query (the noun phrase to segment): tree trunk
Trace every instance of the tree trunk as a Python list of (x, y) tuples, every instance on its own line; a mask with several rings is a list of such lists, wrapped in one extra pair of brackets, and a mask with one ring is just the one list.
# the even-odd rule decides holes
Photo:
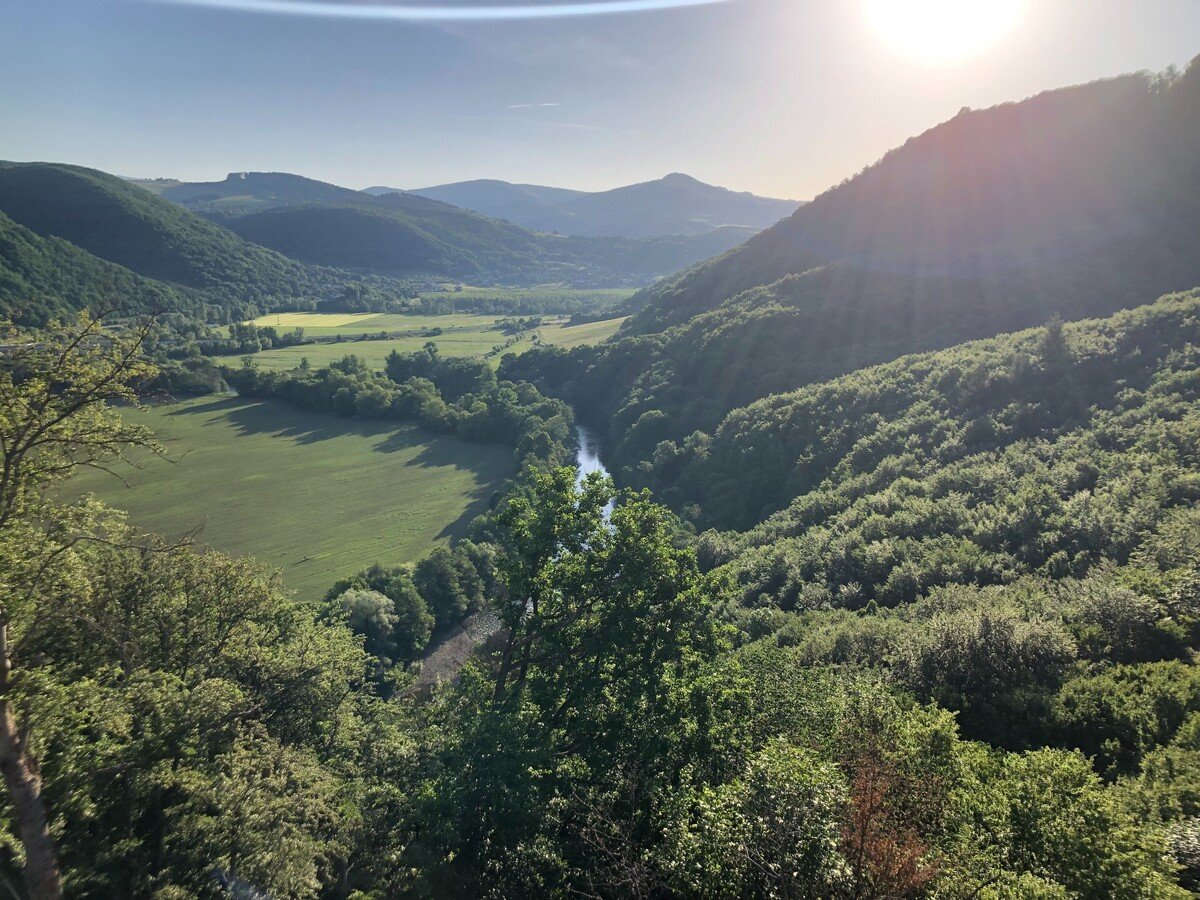
[(499, 704), (502, 699), (510, 670), (511, 670), (513, 653), (517, 637), (517, 632), (515, 627), (509, 629), (502, 658), (495, 685), (493, 697), (493, 704)]
[(26, 894), (31, 900), (59, 900), (63, 896), (59, 869), (54, 845), (50, 835), (46, 810), (41, 795), (41, 779), (35, 762), (27, 751), (25, 741), (18, 728), (12, 705), (8, 698), (10, 663), (7, 650), (7, 625), (0, 625), (0, 767), (12, 806), (26, 857), (24, 871)]

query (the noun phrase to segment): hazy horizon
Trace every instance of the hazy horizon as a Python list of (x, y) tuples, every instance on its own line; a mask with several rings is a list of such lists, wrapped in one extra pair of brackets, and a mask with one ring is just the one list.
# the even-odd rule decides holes
[[(386, 188), (412, 192), (474, 182), (496, 182), (571, 190), (579, 190), (568, 184), (549, 184), (529, 182), (512, 182), (506, 179), (498, 179), (485, 176), (480, 176), (435, 184), (389, 184), (382, 182), (373, 182), (366, 184), (340, 184), (328, 182), (336, 186), (362, 191), (378, 188)], [(312, 178), (307, 173), (274, 169), (238, 169), (234, 168), (217, 177), (186, 181), (189, 183), (222, 183), (232, 176), (243, 174), (281, 174)], [(589, 193), (599, 193), (643, 183), (652, 183), (680, 174), (691, 177), (690, 173), (665, 172), (660, 176), (593, 189)], [(147, 176), (118, 172), (109, 173), (127, 179), (137, 181), (172, 180), (174, 176)], [(71, 160), (13, 160), (19, 162), (46, 162), (68, 164)], [(731, 185), (709, 185), (741, 193), (751, 193)], [(803, 201), (811, 198), (773, 197), (769, 199)]]
[[(882, 38), (868, 21), (868, 0), (724, 0), (696, 5), (678, 0), (620, 0), (622, 10), (648, 3), (672, 7), (588, 16), (597, 3), (428, 1), (417, 9), (435, 20), (379, 19), (377, 9), (415, 11), (411, 5), (316, 4), (322, 15), (294, 14), (307, 0), (275, 6), (275, 0), (43, 0), (10, 4), (0, 39), (1, 96), (6, 110), (0, 158), (78, 163), (129, 177), (219, 181), (234, 171), (288, 172), (353, 188), (381, 185), (412, 189), (481, 178), (598, 191), (682, 172), (708, 183), (765, 196), (806, 200), (853, 174), (904, 140), (952, 117), (962, 106), (987, 107), (1051, 89), (1134, 71), (1186, 65), (1200, 50), (1200, 5), (1190, 0), (1151, 0), (1134, 8), (1119, 0), (1027, 2), (1019, 20), (993, 41), (954, 61), (917, 59)], [(504, 16), (477, 22), (459, 15), (467, 8)], [(351, 7), (373, 18), (347, 18), (338, 10)], [(540, 17), (511, 17), (518, 6)]]

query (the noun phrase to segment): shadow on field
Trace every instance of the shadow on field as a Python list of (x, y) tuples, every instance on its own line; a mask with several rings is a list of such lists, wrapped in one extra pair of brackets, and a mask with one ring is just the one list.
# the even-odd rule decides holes
[[(206, 425), (229, 423), (241, 434), (267, 434), (305, 445), (348, 435), (384, 438), (372, 447), (377, 452), (390, 453), (413, 448), (421, 448), (419, 453), (407, 464), (420, 467), (451, 467), (473, 471), (478, 468), (483, 454), (463, 453), (464, 442), (452, 435), (440, 434), (422, 429), (416, 423), (340, 417), (325, 413), (308, 411), (274, 402), (228, 396), (206, 402), (188, 405), (169, 412), (169, 416), (211, 416)], [(495, 445), (476, 444), (481, 448)]]
[(166, 414), (170, 416), (201, 416), (205, 425), (230, 425), (241, 435), (267, 435), (292, 441), (298, 445), (309, 445), (349, 435), (378, 439), (371, 447), (375, 452), (388, 453), (416, 449), (415, 455), (403, 464), (404, 468), (450, 468), (471, 473), (479, 483), (474, 489), (464, 494), (467, 504), (461, 515), (438, 532), (437, 539), (461, 537), (467, 533), (470, 523), (487, 508), (499, 483), (513, 472), (511, 449), (499, 445), (471, 444), (449, 435), (440, 435), (421, 429), (413, 423), (342, 418), (328, 414), (307, 411), (275, 402), (229, 396), (219, 398), (179, 407)]
[[(436, 539), (455, 539), (466, 536), (474, 519), (486, 511), (502, 481), (513, 474), (514, 467), (510, 449), (496, 445), (478, 444), (471, 445), (451, 436), (433, 435), (437, 440), (430, 442), (431, 432), (425, 432), (413, 427), (406, 427), (391, 435), (375, 447), (376, 451), (389, 452), (417, 445), (421, 448), (417, 455), (406, 463), (404, 467), (435, 468), (451, 468), (471, 473), (480, 482), (474, 489), (462, 495), (468, 502), (461, 514), (438, 533)], [(486, 451), (498, 449), (502, 452), (493, 456)]]
[[(373, 448), (378, 452), (394, 452), (419, 446), (420, 450), (406, 465), (425, 468), (436, 467), (451, 467), (464, 470), (475, 471), (487, 463), (483, 457), (487, 448), (495, 448), (500, 445), (488, 444), (471, 444), (452, 435), (439, 434), (421, 429), (414, 424), (398, 423), (399, 427)], [(471, 448), (464, 454), (464, 448)]]
[(448, 539), (453, 541), (469, 535), (471, 523), (488, 509), (491, 492), (490, 488), (485, 487), (471, 493), (469, 503), (458, 518), (441, 529), (434, 539), (439, 540)]
[[(223, 398), (180, 408), (167, 414), (173, 416), (206, 415), (215, 419), (205, 424), (219, 424), (217, 418), (235, 427), (239, 434), (266, 434), (276, 437), (289, 439), (298, 444), (311, 444), (347, 435), (374, 436), (391, 434), (396, 428), (394, 423), (357, 419), (343, 419), (329, 414), (307, 411), (267, 401), (236, 397)], [(403, 445), (398, 445), (390, 449), (402, 449)], [(420, 443), (414, 439), (409, 445)]]

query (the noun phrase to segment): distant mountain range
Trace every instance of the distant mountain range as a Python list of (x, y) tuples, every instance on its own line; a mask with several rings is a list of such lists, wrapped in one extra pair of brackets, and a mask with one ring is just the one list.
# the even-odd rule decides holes
[(61, 164), (0, 162), (0, 314), (35, 324), (68, 310), (104, 305), (179, 310), (210, 318), (209, 307), (221, 308), (223, 318), (251, 309), (270, 309), (335, 297), (350, 281), (379, 277), (394, 285), (394, 294), (410, 288), (414, 280), (437, 278), (486, 285), (563, 284), (586, 287), (640, 286), (736, 246), (755, 232), (750, 228), (727, 227), (703, 233), (638, 239), (582, 237), (543, 234), (415, 194), (394, 193), (379, 197), (286, 173), (236, 173), (219, 182), (192, 184), (171, 180), (129, 180), (88, 168)]
[[(588, 286), (642, 285), (732, 247), (753, 235), (758, 229), (734, 225), (685, 233), (652, 235), (637, 238), (545, 234), (417, 193), (379, 189), (374, 193), (353, 190), (287, 173), (239, 172), (219, 182), (189, 183), (165, 179), (130, 181), (207, 218), (249, 240), (306, 263), (401, 277), (429, 275), (486, 283), (522, 284), (555, 281)], [(558, 189), (530, 187), (530, 196), (549, 198)]]
[[(410, 192), (476, 211), (488, 216), (518, 221), (512, 214), (520, 216), (523, 210), (536, 212), (587, 195), (585, 191), (526, 184), (515, 184), (499, 180), (479, 179), (415, 190)], [(382, 186), (365, 188), (363, 192), (378, 196), (400, 192), (398, 188)]]
[[(600, 192), (588, 192), (492, 180), (469, 181), (412, 190), (407, 193), (434, 199), (499, 219), (506, 220), (532, 230), (582, 236), (608, 236), (637, 238), (681, 234), (698, 234), (729, 226), (762, 230), (791, 214), (801, 205), (798, 201), (767, 198), (705, 184), (685, 174), (673, 173), (661, 179)], [(372, 186), (364, 192), (376, 196), (394, 193), (398, 189)]]

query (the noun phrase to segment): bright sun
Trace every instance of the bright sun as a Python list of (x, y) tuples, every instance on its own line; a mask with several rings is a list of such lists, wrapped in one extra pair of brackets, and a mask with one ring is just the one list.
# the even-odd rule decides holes
[(874, 29), (898, 51), (926, 62), (955, 62), (970, 56), (1002, 37), (1017, 25), (1025, 9), (1026, 0), (864, 0), (867, 17)]

